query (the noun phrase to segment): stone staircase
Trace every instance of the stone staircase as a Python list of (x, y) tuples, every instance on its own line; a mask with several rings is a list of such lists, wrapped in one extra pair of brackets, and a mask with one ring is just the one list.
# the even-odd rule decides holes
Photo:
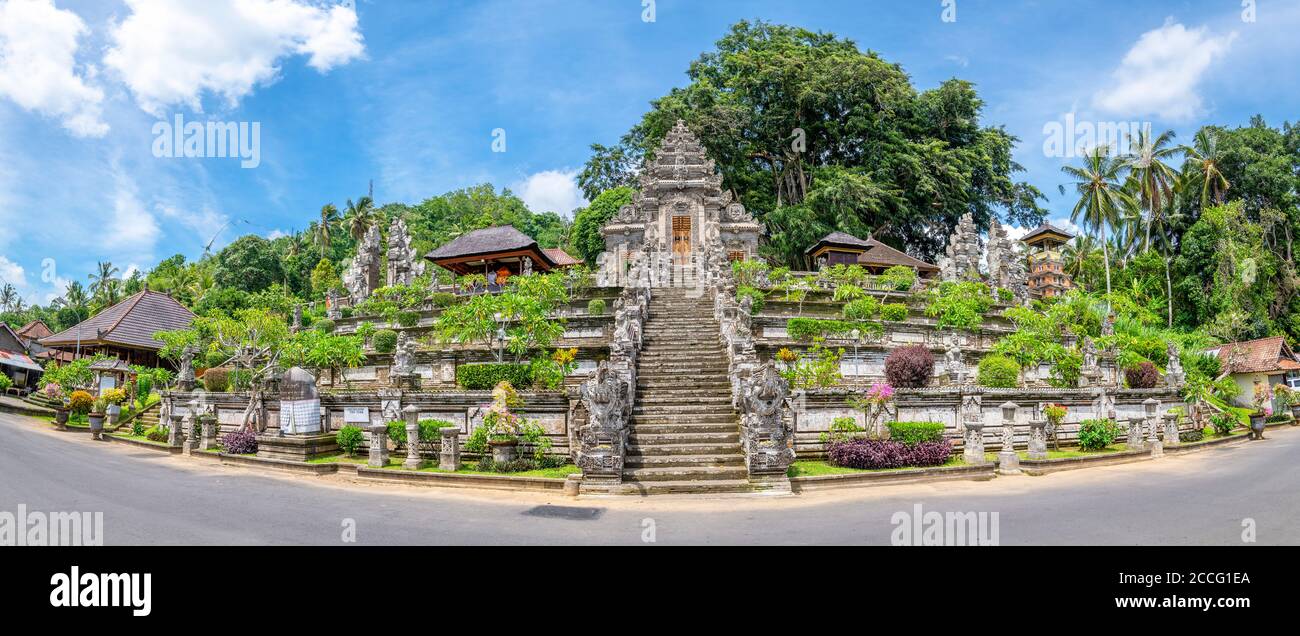
[(643, 494), (741, 492), (751, 491), (743, 450), (740, 445), (738, 417), (731, 404), (727, 357), (719, 339), (719, 328), (707, 299), (687, 295), (694, 289), (676, 287), (655, 289), (643, 333), (643, 347), (638, 363), (637, 399), (633, 411), (623, 477), (624, 487)]

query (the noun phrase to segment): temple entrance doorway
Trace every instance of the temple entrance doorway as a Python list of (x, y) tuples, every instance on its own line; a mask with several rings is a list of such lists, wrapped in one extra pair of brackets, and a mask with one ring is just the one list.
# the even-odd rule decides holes
[(673, 261), (675, 265), (686, 265), (689, 261), (692, 249), (691, 244), (691, 216), (672, 216), (672, 245)]

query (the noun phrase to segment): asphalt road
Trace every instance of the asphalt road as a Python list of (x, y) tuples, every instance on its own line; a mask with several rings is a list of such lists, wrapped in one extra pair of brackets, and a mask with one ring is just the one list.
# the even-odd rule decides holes
[(34, 511), (102, 511), (106, 544), (183, 545), (342, 544), (347, 528), (355, 528), (356, 544), (642, 544), (649, 537), (659, 544), (889, 544), (896, 512), (912, 512), (917, 503), (927, 512), (997, 512), (1001, 545), (1242, 545), (1243, 519), (1252, 519), (1258, 544), (1300, 544), (1300, 428), (1270, 430), (1270, 439), (1148, 462), (1059, 473), (1041, 477), (1007, 477), (985, 482), (941, 482), (782, 497), (570, 499), (557, 495), (454, 491), (415, 486), (361, 484), (338, 478), (285, 477), (164, 455), (122, 444), (91, 441), (87, 435), (55, 432), (38, 420), (0, 413), (0, 511), (16, 512), (19, 503)]

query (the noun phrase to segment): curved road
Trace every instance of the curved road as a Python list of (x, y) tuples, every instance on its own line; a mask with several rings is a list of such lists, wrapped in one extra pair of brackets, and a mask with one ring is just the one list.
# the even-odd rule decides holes
[(815, 493), (791, 497), (569, 499), (559, 495), (456, 491), (414, 486), (361, 484), (340, 477), (318, 478), (276, 475), (168, 456), (122, 444), (91, 441), (87, 435), (53, 431), (41, 421), (0, 412), (0, 511), (16, 512), (20, 503), (32, 511), (103, 511), (105, 544), (197, 545), (300, 544), (340, 545), (347, 520), (353, 520), (357, 544), (641, 544), (646, 537), (663, 544), (889, 544), (895, 512), (911, 512), (918, 503), (928, 512), (999, 512), (999, 543), (1065, 545), (1242, 545), (1242, 519), (1253, 519), (1259, 544), (1300, 544), (1300, 461), (1300, 428), (1274, 429), (1269, 439), (1149, 462), (1066, 472), (1040, 477), (1005, 477), (986, 482), (946, 482)]

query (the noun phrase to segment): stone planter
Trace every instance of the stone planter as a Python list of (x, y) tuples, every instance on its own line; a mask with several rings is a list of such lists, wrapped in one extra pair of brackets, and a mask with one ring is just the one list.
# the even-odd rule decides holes
[(495, 440), (489, 442), (494, 463), (498, 464), (507, 463), (514, 461), (516, 457), (518, 444), (518, 440)]
[(1291, 413), (1298, 423), (1300, 421), (1300, 402), (1299, 402), (1290, 406)]
[(105, 413), (92, 413), (94, 412), (88, 414), (89, 428), (92, 434), (92, 438), (98, 440), (101, 436), (105, 417)]
[(1252, 439), (1262, 439), (1264, 438), (1263, 434), (1266, 423), (1265, 415), (1261, 412), (1257, 412), (1250, 414), (1250, 427), (1251, 431), (1250, 435)]
[(66, 428), (70, 413), (68, 409), (61, 408), (56, 410), (55, 415), (55, 423), (61, 428)]

